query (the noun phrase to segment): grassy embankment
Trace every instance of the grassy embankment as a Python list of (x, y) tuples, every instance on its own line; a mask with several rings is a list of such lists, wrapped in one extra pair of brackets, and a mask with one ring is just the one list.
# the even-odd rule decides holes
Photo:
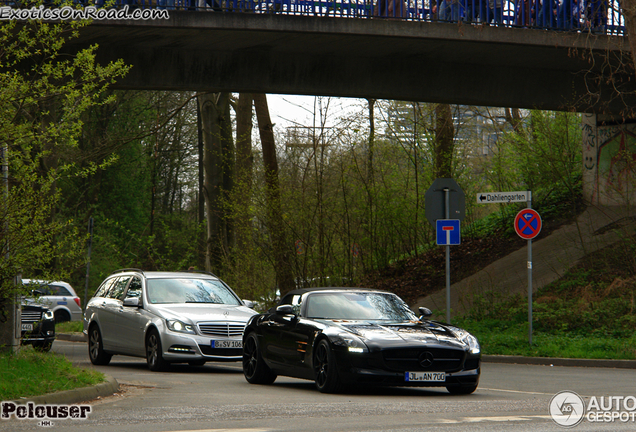
[(492, 294), (482, 296), (475, 301), (473, 309), (467, 316), (456, 319), (454, 323), (472, 332), (480, 341), (483, 354), (515, 355), (549, 357), (607, 359), (636, 359), (636, 238), (625, 237), (621, 242), (596, 253), (586, 259), (558, 280), (538, 291), (533, 297), (533, 346), (528, 344), (528, 306), (527, 297), (518, 296), (503, 300)]
[(0, 400), (16, 400), (22, 397), (27, 397), (83, 387), (100, 383), (104, 381), (104, 375), (98, 371), (76, 368), (64, 356), (51, 352), (42, 353), (29, 346), (25, 346), (16, 354), (0, 354)]

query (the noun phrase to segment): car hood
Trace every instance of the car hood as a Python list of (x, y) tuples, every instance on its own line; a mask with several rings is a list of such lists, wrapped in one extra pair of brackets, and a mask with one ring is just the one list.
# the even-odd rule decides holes
[(393, 345), (397, 346), (406, 344), (421, 343), (432, 346), (459, 348), (464, 349), (467, 345), (463, 342), (458, 340), (455, 334), (443, 325), (430, 321), (422, 322), (414, 321), (381, 323), (366, 321), (351, 321), (343, 322), (340, 320), (333, 320), (332, 324), (343, 330), (354, 334), (359, 337), (368, 345), (373, 345), (380, 342), (382, 346)]
[(247, 322), (251, 316), (258, 314), (253, 310), (244, 306), (216, 304), (207, 304), (209, 303), (199, 304), (192, 303), (190, 304), (169, 304), (153, 305), (154, 312), (163, 318), (168, 319), (174, 318), (182, 320), (187, 319), (195, 323), (209, 321), (228, 321)]

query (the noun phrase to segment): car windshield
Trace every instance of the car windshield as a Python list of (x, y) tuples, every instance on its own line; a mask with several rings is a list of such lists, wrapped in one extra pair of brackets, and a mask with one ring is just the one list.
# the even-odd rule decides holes
[(165, 278), (161, 279), (149, 279), (147, 283), (148, 297), (151, 304), (186, 303), (206, 303), (236, 305), (241, 305), (239, 300), (222, 282), (213, 280), (201, 279), (188, 279), (190, 278), (176, 279)]
[(379, 320), (394, 321), (417, 320), (416, 316), (400, 298), (392, 294), (358, 292), (354, 293), (313, 293), (307, 297), (307, 318), (324, 319), (367, 320)]

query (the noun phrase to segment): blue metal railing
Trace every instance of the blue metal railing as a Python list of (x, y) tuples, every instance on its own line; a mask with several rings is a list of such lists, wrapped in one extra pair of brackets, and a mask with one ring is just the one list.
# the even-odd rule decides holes
[[(120, 8), (128, 4), (129, 8), (204, 11), (231, 13), (254, 13), (347, 18), (380, 19), (433, 22), (460, 22), (468, 24), (476, 24), (511, 27), (532, 28), (561, 31), (591, 32), (599, 34), (626, 35), (623, 16), (619, 0), (110, 0), (73, 0), (76, 5), (93, 5)], [(19, 8), (17, 1), (0, 0), (0, 4)]]

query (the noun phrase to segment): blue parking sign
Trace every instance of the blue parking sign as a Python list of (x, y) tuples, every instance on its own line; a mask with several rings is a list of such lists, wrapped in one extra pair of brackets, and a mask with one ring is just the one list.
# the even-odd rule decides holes
[(437, 245), (459, 245), (461, 237), (460, 232), (460, 220), (454, 219), (437, 219), (436, 222), (436, 233)]

